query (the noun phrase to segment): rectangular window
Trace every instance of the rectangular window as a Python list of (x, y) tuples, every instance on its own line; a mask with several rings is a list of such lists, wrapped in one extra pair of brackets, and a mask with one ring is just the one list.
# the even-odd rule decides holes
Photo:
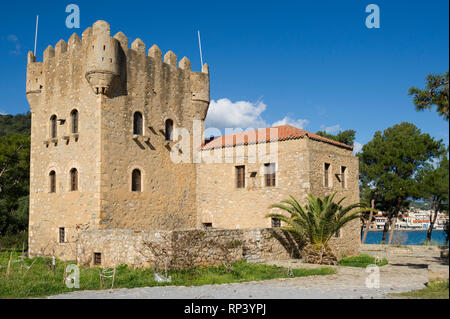
[(245, 166), (236, 166), (236, 187), (239, 188), (244, 188), (245, 186)]
[(335, 232), (335, 237), (338, 238), (339, 238), (341, 234), (340, 231), (341, 230), (337, 230), (336, 234)]
[(346, 189), (346, 168), (347, 167), (343, 166), (341, 168), (341, 174), (340, 176), (342, 188)]
[(272, 228), (277, 228), (281, 227), (281, 222), (280, 220), (276, 218), (272, 218), (271, 220)]
[(101, 253), (95, 252), (94, 255), (94, 265), (101, 265)]
[(203, 227), (206, 228), (212, 228), (212, 223), (203, 223)]
[(330, 165), (329, 163), (325, 163), (324, 166), (324, 185), (325, 187), (329, 187), (329, 179), (330, 169)]
[(64, 243), (65, 241), (65, 229), (64, 227), (60, 227), (59, 230), (59, 241), (60, 243)]
[(265, 164), (265, 186), (268, 187), (275, 186), (276, 177), (275, 168), (275, 163), (269, 163)]

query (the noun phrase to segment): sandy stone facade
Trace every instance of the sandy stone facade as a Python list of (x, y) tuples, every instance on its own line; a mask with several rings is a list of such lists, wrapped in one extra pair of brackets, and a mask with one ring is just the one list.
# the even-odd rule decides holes
[(160, 231), (100, 230), (82, 232), (77, 243), (77, 261), (80, 265), (95, 266), (95, 261), (91, 256), (96, 253), (101, 253), (102, 258), (101, 265), (111, 267), (115, 265), (126, 264), (138, 267), (157, 267), (162, 270), (167, 264), (167, 268), (183, 268), (195, 266), (208, 266), (239, 261), (243, 258), (254, 261), (287, 259), (298, 256), (300, 252), (300, 246), (296, 245), (292, 235), (281, 229), (254, 228), (241, 230), (212, 230), (194, 229), (174, 231)]
[[(93, 263), (95, 252), (101, 253), (105, 262), (115, 256), (125, 263), (144, 264), (150, 261), (134, 256), (134, 243), (140, 247), (144, 238), (165, 234), (168, 243), (188, 229), (196, 229), (207, 237), (235, 238), (244, 236), (242, 232), (252, 233), (250, 228), (272, 228), (272, 221), (264, 217), (269, 211), (268, 206), (294, 194), (303, 204), (307, 194), (324, 195), (336, 191), (347, 198), (347, 203), (358, 201), (358, 163), (350, 147), (319, 140), (307, 132), (278, 142), (258, 143), (268, 149), (276, 145), (276, 151), (255, 160), (251, 155), (253, 143), (221, 148), (247, 154), (240, 160), (229, 162), (226, 153), (218, 155), (225, 163), (207, 163), (201, 159), (212, 151), (207, 144), (202, 147), (204, 124), (210, 102), (209, 65), (203, 65), (201, 72), (193, 72), (186, 56), (180, 62), (171, 50), (163, 56), (156, 44), (146, 52), (146, 45), (138, 38), (129, 46), (127, 37), (121, 32), (111, 37), (109, 24), (99, 20), (83, 32), (81, 40), (75, 33), (67, 42), (62, 40), (44, 51), (43, 62), (38, 62), (32, 52), (28, 54), (26, 92), (32, 115), (31, 142), (29, 246), (30, 255), (54, 255), (62, 259)], [(355, 253), (359, 248), (359, 222), (344, 229), (335, 243), (347, 253)], [(274, 186), (265, 187), (265, 166), (272, 162), (276, 169)], [(236, 188), (236, 166), (245, 166), (245, 187)], [(328, 186), (324, 186), (324, 163), (330, 164)], [(341, 173), (342, 166), (346, 169), (344, 187), (336, 175)], [(174, 154), (185, 156), (182, 162), (174, 162)], [(120, 258), (114, 247), (125, 249)], [(279, 249), (271, 255), (282, 256), (285, 252)], [(226, 237), (217, 229), (227, 229)], [(180, 135), (178, 130), (184, 130), (187, 135)], [(201, 257), (197, 263), (205, 264)]]
[[(54, 253), (62, 258), (75, 259), (74, 243), (80, 230), (119, 228), (138, 230), (149, 229), (172, 229), (196, 226), (196, 170), (194, 162), (175, 164), (170, 158), (170, 152), (175, 142), (165, 140), (165, 120), (171, 120), (174, 127), (183, 127), (191, 133), (194, 119), (203, 124), (209, 104), (209, 77), (208, 66), (204, 64), (202, 72), (192, 72), (189, 60), (184, 58), (177, 64), (177, 58), (172, 51), (166, 53), (163, 60), (160, 49), (155, 45), (151, 47), (146, 55), (144, 43), (139, 39), (135, 40), (129, 49), (127, 38), (120, 32), (111, 38), (109, 25), (103, 21), (97, 21), (92, 28), (85, 29), (81, 40), (75, 33), (66, 44), (62, 39), (54, 48), (50, 46), (45, 50), (43, 62), (37, 62), (32, 53), (28, 53), (27, 84), (27, 95), (32, 115), (29, 243), (31, 255)], [(131, 172), (139, 168), (142, 179), (140, 192), (131, 192)], [(70, 191), (70, 171), (74, 167), (78, 172), (78, 190)], [(136, 111), (142, 115), (142, 133), (134, 134), (133, 122)], [(78, 110), (78, 133), (72, 133), (71, 112)], [(50, 192), (50, 175), (53, 170), (56, 176), (56, 191)], [(51, 117), (56, 116), (56, 135), (52, 136)], [(61, 244), (59, 236), (60, 228), (64, 228), (65, 240)]]

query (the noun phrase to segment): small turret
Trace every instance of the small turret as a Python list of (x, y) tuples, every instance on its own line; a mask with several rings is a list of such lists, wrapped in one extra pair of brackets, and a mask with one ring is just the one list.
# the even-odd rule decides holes
[(93, 24), (92, 33), (88, 50), (88, 59), (85, 77), (93, 89), (95, 94), (108, 94), (113, 90), (115, 82), (120, 76), (119, 70), (120, 68), (119, 64), (118, 45), (119, 45), (118, 41), (110, 36), (110, 27), (108, 23), (104, 21), (98, 21)]
[(205, 120), (209, 106), (210, 102), (210, 94), (209, 71), (209, 66), (205, 63), (202, 67), (202, 72), (192, 72), (190, 76), (191, 92), (191, 99), (196, 113), (200, 115), (200, 120)]
[(30, 50), (27, 57), (27, 72), (26, 91), (26, 95), (29, 102), (31, 108), (36, 105), (41, 92), (43, 88), (42, 81), (42, 63), (36, 62), (36, 58)]

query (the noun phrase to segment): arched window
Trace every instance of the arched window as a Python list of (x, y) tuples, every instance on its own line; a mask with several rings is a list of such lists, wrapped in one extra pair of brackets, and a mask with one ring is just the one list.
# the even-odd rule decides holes
[(141, 183), (142, 185), (141, 178), (141, 171), (138, 169), (134, 169), (132, 172), (132, 191), (137, 192), (141, 192), (142, 190)]
[(78, 112), (75, 108), (71, 113), (71, 130), (73, 134), (78, 133)]
[(50, 137), (52, 138), (56, 138), (57, 136), (57, 119), (56, 115), (52, 115), (50, 119)]
[(55, 171), (52, 170), (49, 174), (49, 192), (51, 193), (55, 193), (56, 191), (56, 175)]
[(173, 139), (173, 121), (171, 119), (167, 119), (165, 123), (165, 137), (166, 141), (172, 141)]
[(143, 135), (143, 118), (142, 113), (138, 112), (136, 112), (134, 113), (133, 124), (133, 134), (138, 135)]
[(70, 171), (70, 190), (73, 191), (77, 191), (78, 189), (78, 172), (76, 168), (72, 168)]

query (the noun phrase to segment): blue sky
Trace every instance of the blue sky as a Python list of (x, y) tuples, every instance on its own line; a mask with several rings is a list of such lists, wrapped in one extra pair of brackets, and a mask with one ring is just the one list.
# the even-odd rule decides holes
[[(98, 19), (109, 21), (112, 34), (122, 30), (131, 42), (139, 36), (149, 48), (155, 42), (165, 52), (172, 49), (179, 59), (186, 55), (191, 61), (193, 70), (201, 70), (196, 30), (201, 30), (204, 61), (209, 64), (211, 75), (211, 112), (208, 116), (208, 124), (220, 127), (227, 125), (246, 127), (287, 123), (291, 123), (313, 132), (327, 127), (330, 132), (340, 129), (353, 129), (357, 131), (357, 142), (363, 144), (369, 141), (375, 132), (404, 121), (412, 122), (425, 132), (448, 143), (448, 123), (438, 116), (435, 111), (417, 113), (407, 92), (412, 85), (423, 87), (426, 74), (443, 73), (449, 69), (449, 5), (447, 0), (417, 1), (389, 0), (351, 1), (227, 1), (46, 1), (4, 2), (0, 14), (0, 81), (1, 87), (0, 112), (14, 114), (29, 111), (25, 93), (26, 52), (33, 49), (36, 14), (40, 16), (37, 56), (39, 61), (47, 44), (55, 45), (60, 38), (67, 40), (73, 32), (80, 33)], [(65, 25), (66, 16), (65, 7), (71, 3), (78, 4), (81, 12), (81, 29), (68, 29)], [(374, 3), (380, 7), (381, 29), (369, 29), (365, 27), (366, 5)]]

